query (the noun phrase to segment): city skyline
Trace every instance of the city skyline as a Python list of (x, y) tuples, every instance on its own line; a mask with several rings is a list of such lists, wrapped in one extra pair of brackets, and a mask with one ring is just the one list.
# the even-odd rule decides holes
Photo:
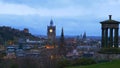
[(60, 36), (61, 32), (61, 29), (63, 26), (65, 35), (80, 35), (84, 33), (85, 31), (88, 36), (101, 36), (101, 27), (100, 22), (109, 19), (108, 15), (112, 15), (112, 19), (115, 20), (120, 21), (120, 13), (119, 15), (120, 10), (119, 5), (120, 7), (120, 0), (93, 0), (95, 1), (87, 0), (59, 0), (61, 1), (55, 0), (18, 0), (1, 0), (0, 3), (0, 26), (10, 26), (14, 28), (20, 29), (27, 28), (30, 30), (30, 33), (40, 35), (47, 35), (47, 26), (50, 25), (51, 18), (53, 20), (54, 24), (56, 27), (56, 34)]

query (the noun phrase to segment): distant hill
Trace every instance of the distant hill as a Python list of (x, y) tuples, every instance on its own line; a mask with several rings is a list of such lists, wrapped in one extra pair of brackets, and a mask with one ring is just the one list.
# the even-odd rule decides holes
[(38, 39), (38, 38), (30, 33), (27, 33), (18, 29), (13, 28), (6, 26), (0, 26), (0, 44), (2, 44), (6, 41), (12, 40), (13, 41), (19, 41), (17, 40), (21, 38), (24, 39), (28, 38), (31, 39)]

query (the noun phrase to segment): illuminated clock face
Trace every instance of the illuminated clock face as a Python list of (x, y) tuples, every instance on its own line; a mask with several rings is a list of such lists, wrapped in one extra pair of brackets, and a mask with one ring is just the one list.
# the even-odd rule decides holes
[(52, 28), (51, 30), (50, 28), (49, 32), (53, 32)]

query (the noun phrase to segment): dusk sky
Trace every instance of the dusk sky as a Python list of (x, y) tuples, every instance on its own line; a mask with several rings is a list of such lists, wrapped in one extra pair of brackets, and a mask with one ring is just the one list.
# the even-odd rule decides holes
[(120, 21), (120, 0), (0, 0), (0, 26), (10, 26), (13, 28), (19, 29), (21, 30), (24, 28), (28, 28), (30, 31), (30, 33), (40, 35), (46, 35), (47, 33), (47, 25), (51, 24), (50, 23), (50, 21), (52, 18), (55, 26), (56, 24), (56, 31), (57, 35), (60, 35), (61, 33), (61, 29), (63, 26), (64, 30), (64, 34), (67, 35), (80, 35), (84, 33), (85, 32), (90, 36), (100, 36), (101, 34), (101, 26), (99, 22), (102, 21), (106, 20), (108, 19), (108, 15), (112, 14), (112, 19), (119, 21)]

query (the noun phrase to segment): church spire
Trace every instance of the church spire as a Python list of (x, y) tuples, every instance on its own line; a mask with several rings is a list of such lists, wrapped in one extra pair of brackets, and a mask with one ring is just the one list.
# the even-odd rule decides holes
[(61, 37), (64, 38), (64, 33), (63, 28), (62, 26)]
[(61, 45), (64, 46), (64, 41), (65, 43), (64, 38), (64, 31), (62, 26), (61, 35), (61, 39), (60, 37)]
[(64, 31), (62, 27), (61, 34), (60, 41), (59, 52), (60, 56), (66, 56), (66, 51), (65, 44), (64, 35)]
[(53, 20), (51, 18), (50, 25), (51, 26), (53, 26)]
[(86, 32), (84, 32), (83, 37), (84, 41), (86, 38)]

